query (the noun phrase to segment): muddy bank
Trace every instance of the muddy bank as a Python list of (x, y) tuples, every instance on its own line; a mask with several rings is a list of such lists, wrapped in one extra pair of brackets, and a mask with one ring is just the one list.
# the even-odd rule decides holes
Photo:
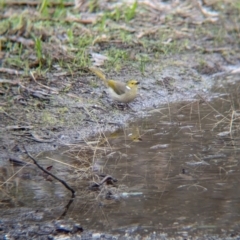
[[(38, 224), (35, 225), (31, 224), (31, 226), (27, 227), (27, 224), (15, 223), (12, 222), (10, 223), (2, 221), (0, 227), (1, 225), (1, 231), (8, 233), (1, 239), (9, 239), (7, 238), (16, 239), (40, 239), (44, 240), (53, 239), (99, 239), (104, 240), (129, 239), (141, 239), (145, 238), (150, 239), (159, 239), (163, 240), (172, 239), (177, 239), (181, 240), (188, 239), (189, 236), (179, 236), (175, 238), (170, 237), (168, 234), (164, 233), (159, 234), (155, 232), (148, 234), (143, 234), (141, 235), (137, 234), (127, 233), (122, 236), (119, 234), (114, 235), (105, 233), (97, 232), (85, 232), (82, 227), (69, 221), (68, 220), (66, 224), (64, 221), (56, 221), (53, 223), (44, 223), (39, 226)], [(201, 236), (191, 236), (190, 240), (191, 239), (196, 240), (218, 240), (222, 239), (233, 240), (239, 239), (239, 235), (233, 234), (232, 236), (227, 234), (222, 234), (221, 236), (215, 235), (207, 236), (209, 235), (202, 235), (198, 234)]]
[[(6, 106), (2, 109), (1, 116), (1, 158), (6, 160), (10, 156), (20, 156), (23, 151), (22, 144), (26, 145), (30, 151), (35, 153), (50, 150), (55, 150), (59, 147), (74, 143), (78, 143), (90, 137), (94, 137), (104, 132), (111, 132), (119, 128), (123, 128), (127, 123), (147, 115), (148, 110), (156, 108), (161, 104), (166, 104), (178, 101), (190, 101), (199, 94), (207, 98), (212, 96), (208, 92), (211, 87), (215, 82), (219, 75), (230, 74), (231, 69), (219, 54), (199, 55), (206, 62), (205, 71), (210, 71), (212, 74), (203, 74), (197, 70), (199, 66), (196, 63), (197, 54), (187, 54), (164, 59), (159, 61), (158, 65), (148, 65), (143, 76), (136, 72), (127, 74), (139, 80), (140, 84), (139, 94), (136, 100), (130, 104), (131, 109), (119, 109), (113, 106), (111, 100), (105, 92), (105, 87), (101, 81), (94, 76), (76, 77), (56, 79), (61, 86), (67, 84), (66, 80), (75, 82), (72, 87), (71, 92), (67, 94), (61, 93), (49, 93), (45, 96), (41, 95), (42, 87), (34, 83), (28, 83), (28, 89), (20, 89), (20, 96), (17, 92), (20, 86), (11, 86), (11, 94), (14, 94), (14, 104), (5, 102)], [(93, 89), (86, 84), (94, 81), (98, 87)], [(83, 81), (87, 82), (86, 83), (84, 87), (77, 86)], [(121, 77), (115, 76), (115, 79), (121, 80)], [(163, 70), (158, 70), (160, 65)], [(84, 95), (81, 91), (85, 91)], [(39, 95), (35, 96), (40, 91)]]

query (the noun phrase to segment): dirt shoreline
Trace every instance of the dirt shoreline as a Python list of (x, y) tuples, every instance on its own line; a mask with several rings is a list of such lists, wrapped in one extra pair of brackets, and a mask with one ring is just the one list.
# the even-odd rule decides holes
[[(51, 95), (51, 98), (45, 101), (41, 99), (37, 101), (45, 105), (43, 110), (39, 110), (31, 113), (29, 117), (25, 117), (26, 124), (19, 123), (17, 119), (16, 106), (12, 105), (8, 112), (1, 112), (2, 125), (1, 138), (1, 150), (0, 157), (6, 160), (11, 156), (18, 157), (23, 155), (23, 144), (27, 147), (30, 152), (35, 153), (52, 150), (57, 150), (59, 147), (83, 141), (90, 137), (95, 137), (104, 132), (112, 132), (132, 121), (137, 118), (141, 118), (147, 115), (149, 111), (156, 109), (161, 105), (167, 104), (179, 101), (191, 101), (195, 98), (197, 100), (197, 95), (208, 96), (208, 92), (213, 85), (218, 75), (227, 74), (228, 69), (220, 55), (212, 54), (204, 56), (208, 65), (209, 71), (213, 71), (212, 75), (201, 74), (196, 69), (197, 67), (192, 59), (196, 56), (191, 54), (188, 56), (184, 56), (185, 61), (181, 61), (181, 68), (174, 66), (168, 66), (159, 73), (154, 70), (154, 78), (146, 73), (147, 76), (133, 76), (141, 81), (140, 87), (139, 95), (135, 101), (130, 104), (131, 109), (126, 109), (120, 110), (113, 106), (111, 101), (105, 92), (105, 86), (94, 76), (88, 76), (89, 81), (95, 81), (99, 85), (99, 89), (94, 89), (94, 93), (86, 94), (88, 98), (95, 97), (93, 104), (79, 102), (66, 95)], [(41, 118), (43, 113), (47, 109), (48, 114), (54, 114), (54, 125), (48, 123), (53, 119), (46, 120), (46, 128), (43, 123), (38, 127), (35, 122), (36, 118)], [(57, 117), (61, 118), (61, 113), (57, 112), (59, 108), (66, 108), (66, 116), (65, 121), (70, 121), (74, 119), (71, 126), (66, 122), (66, 124), (57, 121)], [(168, 60), (169, 62), (180, 61), (175, 58), (171, 58), (166, 61), (162, 60), (164, 65)], [(21, 115), (25, 106), (20, 106), (20, 111), (17, 115), (23, 118)], [(179, 71), (187, 71), (188, 73), (182, 76)], [(79, 115), (79, 111), (81, 114), (80, 121), (75, 117)], [(29, 105), (35, 98), (26, 101)], [(149, 72), (155, 66), (149, 66)], [(85, 91), (92, 91), (90, 88)]]

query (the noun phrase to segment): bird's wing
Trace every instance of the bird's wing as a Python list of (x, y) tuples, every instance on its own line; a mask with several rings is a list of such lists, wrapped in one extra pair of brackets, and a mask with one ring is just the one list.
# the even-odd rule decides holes
[(118, 95), (123, 95), (121, 94), (127, 93), (125, 92), (129, 90), (126, 88), (126, 84), (122, 82), (112, 80), (108, 80), (108, 86), (112, 88)]

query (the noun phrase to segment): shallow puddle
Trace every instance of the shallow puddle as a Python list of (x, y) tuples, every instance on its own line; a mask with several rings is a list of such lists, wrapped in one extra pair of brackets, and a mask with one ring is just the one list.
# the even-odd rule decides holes
[[(240, 227), (240, 185), (239, 175), (240, 171), (239, 160), (240, 153), (239, 142), (239, 83), (231, 83), (231, 79), (226, 79), (224, 84), (220, 79), (215, 88), (210, 101), (205, 101), (203, 96), (199, 96), (198, 100), (169, 105), (151, 111), (148, 116), (131, 124), (128, 128), (113, 134), (107, 137), (108, 141), (106, 153), (97, 155), (103, 150), (97, 150), (93, 158), (95, 170), (108, 174), (117, 179), (116, 187), (109, 187), (105, 186), (99, 191), (90, 191), (86, 188), (90, 184), (89, 180), (79, 180), (85, 173), (84, 167), (80, 172), (77, 160), (55, 152), (50, 154), (41, 155), (40, 162), (45, 167), (53, 165), (55, 174), (67, 181), (69, 180), (77, 191), (77, 196), (66, 212), (64, 208), (67, 204), (70, 193), (59, 183), (51, 182), (34, 167), (25, 167), (13, 178), (4, 192), (5, 203), (1, 205), (4, 218), (12, 218), (13, 214), (21, 219), (32, 221), (56, 219), (60, 217), (78, 222), (86, 229), (102, 232), (126, 234), (125, 233), (147, 234), (164, 232), (170, 234), (179, 234), (183, 236), (205, 234), (220, 234), (226, 231), (234, 234)], [(21, 168), (4, 166), (2, 182)], [(75, 166), (74, 168), (63, 165), (49, 159), (56, 159)], [(105, 199), (107, 193), (111, 195), (110, 200)], [(39, 211), (30, 215), (33, 209)], [(85, 169), (90, 166), (84, 165)]]

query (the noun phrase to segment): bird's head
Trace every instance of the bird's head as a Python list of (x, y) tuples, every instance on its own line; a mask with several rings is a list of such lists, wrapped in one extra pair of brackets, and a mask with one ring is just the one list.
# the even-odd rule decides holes
[(136, 80), (129, 80), (126, 85), (127, 88), (133, 89), (138, 87), (139, 82)]

